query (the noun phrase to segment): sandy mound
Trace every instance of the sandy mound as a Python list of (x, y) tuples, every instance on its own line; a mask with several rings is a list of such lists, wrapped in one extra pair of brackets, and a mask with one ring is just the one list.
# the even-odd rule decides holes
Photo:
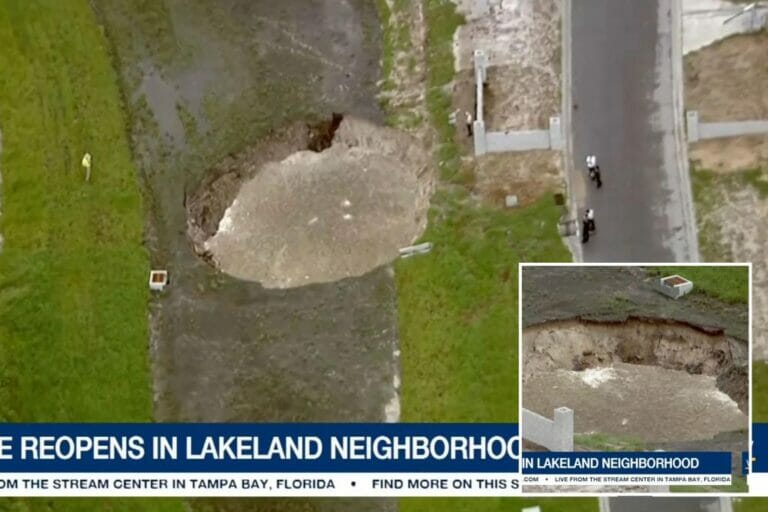
[(332, 145), (323, 151), (298, 151), (281, 160), (264, 163), (250, 180), (243, 183), (233, 202), (220, 220), (217, 232), (203, 245), (214, 264), (223, 271), (238, 278), (257, 281), (269, 288), (286, 288), (359, 276), (397, 257), (399, 248), (411, 244), (424, 231), (430, 186), (426, 177), (426, 158), (412, 138), (397, 131), (372, 125), (364, 121), (345, 119), (335, 132)]

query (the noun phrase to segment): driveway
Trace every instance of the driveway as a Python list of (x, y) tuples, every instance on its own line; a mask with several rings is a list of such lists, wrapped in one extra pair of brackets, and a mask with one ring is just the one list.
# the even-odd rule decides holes
[[(578, 207), (592, 207), (596, 214), (597, 232), (583, 248), (583, 261), (602, 262), (647, 262), (696, 261), (698, 252), (682, 130), (681, 89), (676, 91), (682, 60), (679, 54), (680, 32), (675, 28), (679, 8), (670, 0), (643, 1), (629, 0), (589, 0), (572, 2), (572, 122), (574, 170), (573, 185)], [(603, 188), (597, 191), (586, 177), (584, 159), (590, 152), (597, 155), (603, 178)]]

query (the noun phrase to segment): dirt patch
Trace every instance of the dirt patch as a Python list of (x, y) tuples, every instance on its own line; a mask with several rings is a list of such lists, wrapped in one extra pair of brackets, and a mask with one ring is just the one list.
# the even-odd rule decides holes
[(752, 275), (753, 283), (753, 344), (752, 348), (755, 359), (768, 360), (768, 256), (765, 249), (768, 245), (768, 226), (763, 219), (768, 218), (768, 203), (752, 186), (748, 185), (736, 190), (722, 189), (722, 196), (718, 202), (718, 207), (705, 213), (703, 218), (699, 219), (699, 223), (705, 223), (715, 227), (719, 240), (732, 261), (751, 261), (753, 265)]
[(456, 70), (473, 70), (473, 53), (477, 48), (486, 51), (489, 64), (486, 103), (486, 126), (490, 131), (547, 129), (549, 116), (556, 115), (560, 112), (560, 69), (561, 47), (559, 2), (552, 0), (529, 2), (515, 0), (490, 1), (490, 10), (488, 15), (473, 19), (471, 1), (458, 1), (458, 10), (469, 17), (469, 21), (458, 30), (455, 39)]
[[(561, 39), (560, 26), (561, 16), (559, 3), (552, 0), (541, 2), (522, 2), (514, 0), (498, 0), (489, 2), (490, 9), (486, 15), (474, 16), (472, 1), (458, 1), (458, 11), (467, 16), (467, 23), (458, 30), (454, 39), (454, 50), (457, 73), (454, 85), (453, 106), (458, 114), (459, 121), (463, 121), (463, 111), (475, 111), (473, 53), (477, 48), (485, 51), (489, 59), (488, 80), (484, 93), (484, 117), (487, 129), (494, 131), (548, 129), (550, 116), (559, 115), (561, 108)], [(520, 204), (525, 205), (538, 199), (542, 194), (564, 189), (564, 182), (561, 171), (562, 154), (552, 151), (529, 151), (517, 153), (494, 154), (475, 159), (473, 191), (480, 199), (503, 207), (506, 195), (516, 195)], [(463, 122), (457, 122), (455, 141), (471, 148), (471, 138), (467, 136)]]
[(768, 136), (745, 136), (701, 141), (690, 144), (689, 157), (698, 167), (718, 172), (726, 173), (763, 167), (768, 169)]
[[(219, 269), (238, 278), (257, 281), (267, 288), (285, 288), (358, 276), (396, 258), (401, 247), (411, 244), (425, 229), (430, 184), (419, 179), (426, 172), (428, 159), (415, 140), (408, 135), (359, 120), (336, 116), (331, 120), (307, 130), (306, 141), (308, 150), (295, 152), (283, 159), (264, 162), (260, 153), (254, 161), (238, 157), (239, 169), (225, 174), (224, 186), (220, 178), (197, 196), (211, 200), (212, 207), (193, 200), (191, 208), (201, 219), (192, 217), (189, 224), (197, 249)], [(238, 178), (248, 177), (221, 218), (216, 233), (200, 244), (200, 235), (209, 234), (212, 222), (208, 213), (215, 209), (219, 213), (223, 201), (214, 194), (221, 191), (228, 200)], [(284, 150), (286, 145), (281, 141), (277, 151)], [(302, 142), (300, 137), (291, 139), (295, 144)]]
[[(768, 119), (768, 97), (764, 84), (768, 82), (768, 58), (764, 52), (768, 44), (768, 30), (757, 33), (732, 36), (685, 56), (685, 109), (698, 111), (700, 122), (718, 122)], [(753, 168), (768, 164), (768, 136), (749, 136), (702, 141), (691, 145), (690, 157), (704, 168), (723, 172)]]
[(679, 277), (675, 276), (667, 278), (666, 278), (662, 280), (663, 284), (669, 287), (673, 287), (677, 285), (679, 285), (687, 283), (688, 281)]
[(530, 151), (517, 154), (490, 154), (477, 159), (474, 191), (488, 201), (503, 207), (506, 195), (516, 195), (520, 204), (524, 206), (537, 200), (545, 193), (554, 190), (562, 190), (564, 186), (559, 168), (562, 158), (560, 152), (546, 150)]
[(768, 58), (764, 50), (768, 45), (768, 30), (753, 34), (737, 35), (727, 38), (688, 55), (684, 58), (685, 74), (685, 108), (699, 111), (699, 119), (703, 122), (714, 122), (768, 119), (768, 96), (765, 91), (765, 84), (768, 79)]

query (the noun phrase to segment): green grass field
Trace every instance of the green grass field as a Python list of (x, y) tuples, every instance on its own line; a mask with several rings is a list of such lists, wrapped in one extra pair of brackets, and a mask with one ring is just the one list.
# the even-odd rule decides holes
[(749, 279), (748, 266), (717, 266), (713, 267), (705, 266), (663, 266), (649, 268), (647, 273), (658, 276), (678, 274), (694, 282), (694, 293), (703, 293), (730, 303), (749, 303)]
[[(118, 85), (103, 38), (86, 0), (54, 1), (14, 0), (0, 3), (0, 123), (3, 137), (2, 167), (2, 231), (6, 244), (0, 256), (0, 383), (0, 421), (150, 421), (152, 410), (147, 340), (148, 256), (142, 244), (143, 213), (140, 190), (132, 164)], [(178, 501), (115, 500), (5, 501), (0, 510), (159, 510), (182, 510)], [(92, 182), (86, 184), (80, 162), (85, 150), (93, 154)]]
[(428, 257), (405, 260), (397, 264), (397, 274), (403, 381), (402, 400), (403, 421), (517, 421), (517, 264), (521, 261), (567, 261), (569, 255), (556, 232), (557, 212), (548, 197), (534, 205), (513, 214), (480, 206), (453, 205), (443, 218), (434, 218), (424, 237), (436, 246)]
[[(428, 0), (424, 3), (427, 26), (428, 85), (427, 103), (431, 121), (439, 137), (434, 158), (440, 169), (441, 185), (432, 202), (429, 227), (422, 238), (435, 244), (430, 255), (399, 261), (396, 266), (402, 374), (402, 421), (460, 421), (517, 422), (517, 315), (518, 263), (522, 261), (570, 261), (570, 255), (555, 230), (559, 212), (548, 195), (529, 207), (510, 212), (479, 204), (470, 198), (463, 185), (471, 176), (461, 164), (461, 150), (453, 139), (454, 127), (447, 122), (452, 105), (446, 86), (453, 78), (452, 35), (463, 19), (456, 14), (453, 3), (443, 0)], [(553, 499), (528, 498), (520, 499), (401, 499), (401, 512), (450, 511), (454, 512), (517, 511), (526, 506), (539, 505), (543, 512), (597, 512), (598, 504), (595, 498), (569, 498)]]

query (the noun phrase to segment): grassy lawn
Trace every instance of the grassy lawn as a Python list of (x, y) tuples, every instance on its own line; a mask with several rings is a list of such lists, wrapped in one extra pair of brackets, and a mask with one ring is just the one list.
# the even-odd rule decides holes
[(759, 169), (754, 169), (730, 173), (717, 173), (710, 170), (699, 168), (695, 162), (691, 162), (691, 179), (698, 226), (700, 252), (703, 261), (712, 262), (722, 262), (733, 261), (733, 257), (728, 250), (720, 241), (719, 227), (710, 220), (710, 213), (723, 203), (727, 198), (724, 192), (728, 190), (734, 190), (752, 187), (764, 200), (768, 195), (768, 177), (765, 170)]
[(652, 275), (667, 275), (678, 274), (694, 282), (694, 292), (703, 293), (730, 303), (748, 303), (749, 295), (748, 267), (744, 266), (725, 267), (677, 266), (664, 266), (648, 268), (648, 273)]
[(763, 397), (768, 397), (768, 362), (760, 361), (754, 361), (752, 367), (753, 384), (752, 389), (753, 397), (752, 406), (753, 422), (768, 422), (768, 401)]
[(644, 451), (648, 448), (642, 440), (630, 437), (618, 437), (605, 434), (596, 433), (594, 434), (574, 434), (574, 444), (578, 447), (586, 448), (599, 451)]
[[(143, 214), (141, 196), (132, 162), (117, 82), (103, 39), (86, 0), (62, 2), (15, 0), (0, 3), (0, 127), (3, 136), (2, 169), (2, 231), (6, 244), (0, 256), (0, 371), (0, 421), (151, 421), (152, 409), (147, 340), (148, 258), (142, 244)], [(149, 510), (148, 500), (67, 500), (54, 503), (47, 500), (2, 502), (0, 508), (14, 510)], [(85, 150), (93, 154), (92, 182), (85, 183), (80, 161)], [(182, 510), (177, 501), (152, 501), (151, 510)]]
[[(517, 264), (522, 261), (570, 261), (570, 255), (556, 232), (559, 212), (548, 195), (531, 206), (511, 212), (477, 203), (463, 185), (472, 174), (461, 163), (461, 150), (453, 140), (454, 127), (447, 123), (452, 101), (446, 86), (453, 78), (452, 35), (463, 19), (456, 14), (453, 3), (445, 0), (426, 0), (424, 4), (427, 23), (428, 81), (427, 105), (432, 123), (439, 137), (434, 159), (440, 170), (441, 183), (433, 199), (429, 226), (422, 239), (435, 245), (430, 255), (399, 261), (396, 266), (402, 374), (402, 421), (464, 421), (517, 422)], [(526, 506), (539, 505), (543, 512), (598, 511), (597, 500), (593, 498), (525, 499), (401, 499), (401, 511), (517, 511)]]
[(514, 214), (480, 206), (451, 205), (443, 217), (434, 216), (424, 239), (432, 242), (435, 248), (429, 256), (405, 260), (397, 264), (397, 275), (403, 382), (402, 403), (403, 421), (517, 421), (517, 264), (521, 261), (567, 261), (569, 256), (556, 231), (557, 213), (548, 197), (538, 203)]
[(764, 512), (768, 507), (768, 498), (733, 498), (733, 512)]

